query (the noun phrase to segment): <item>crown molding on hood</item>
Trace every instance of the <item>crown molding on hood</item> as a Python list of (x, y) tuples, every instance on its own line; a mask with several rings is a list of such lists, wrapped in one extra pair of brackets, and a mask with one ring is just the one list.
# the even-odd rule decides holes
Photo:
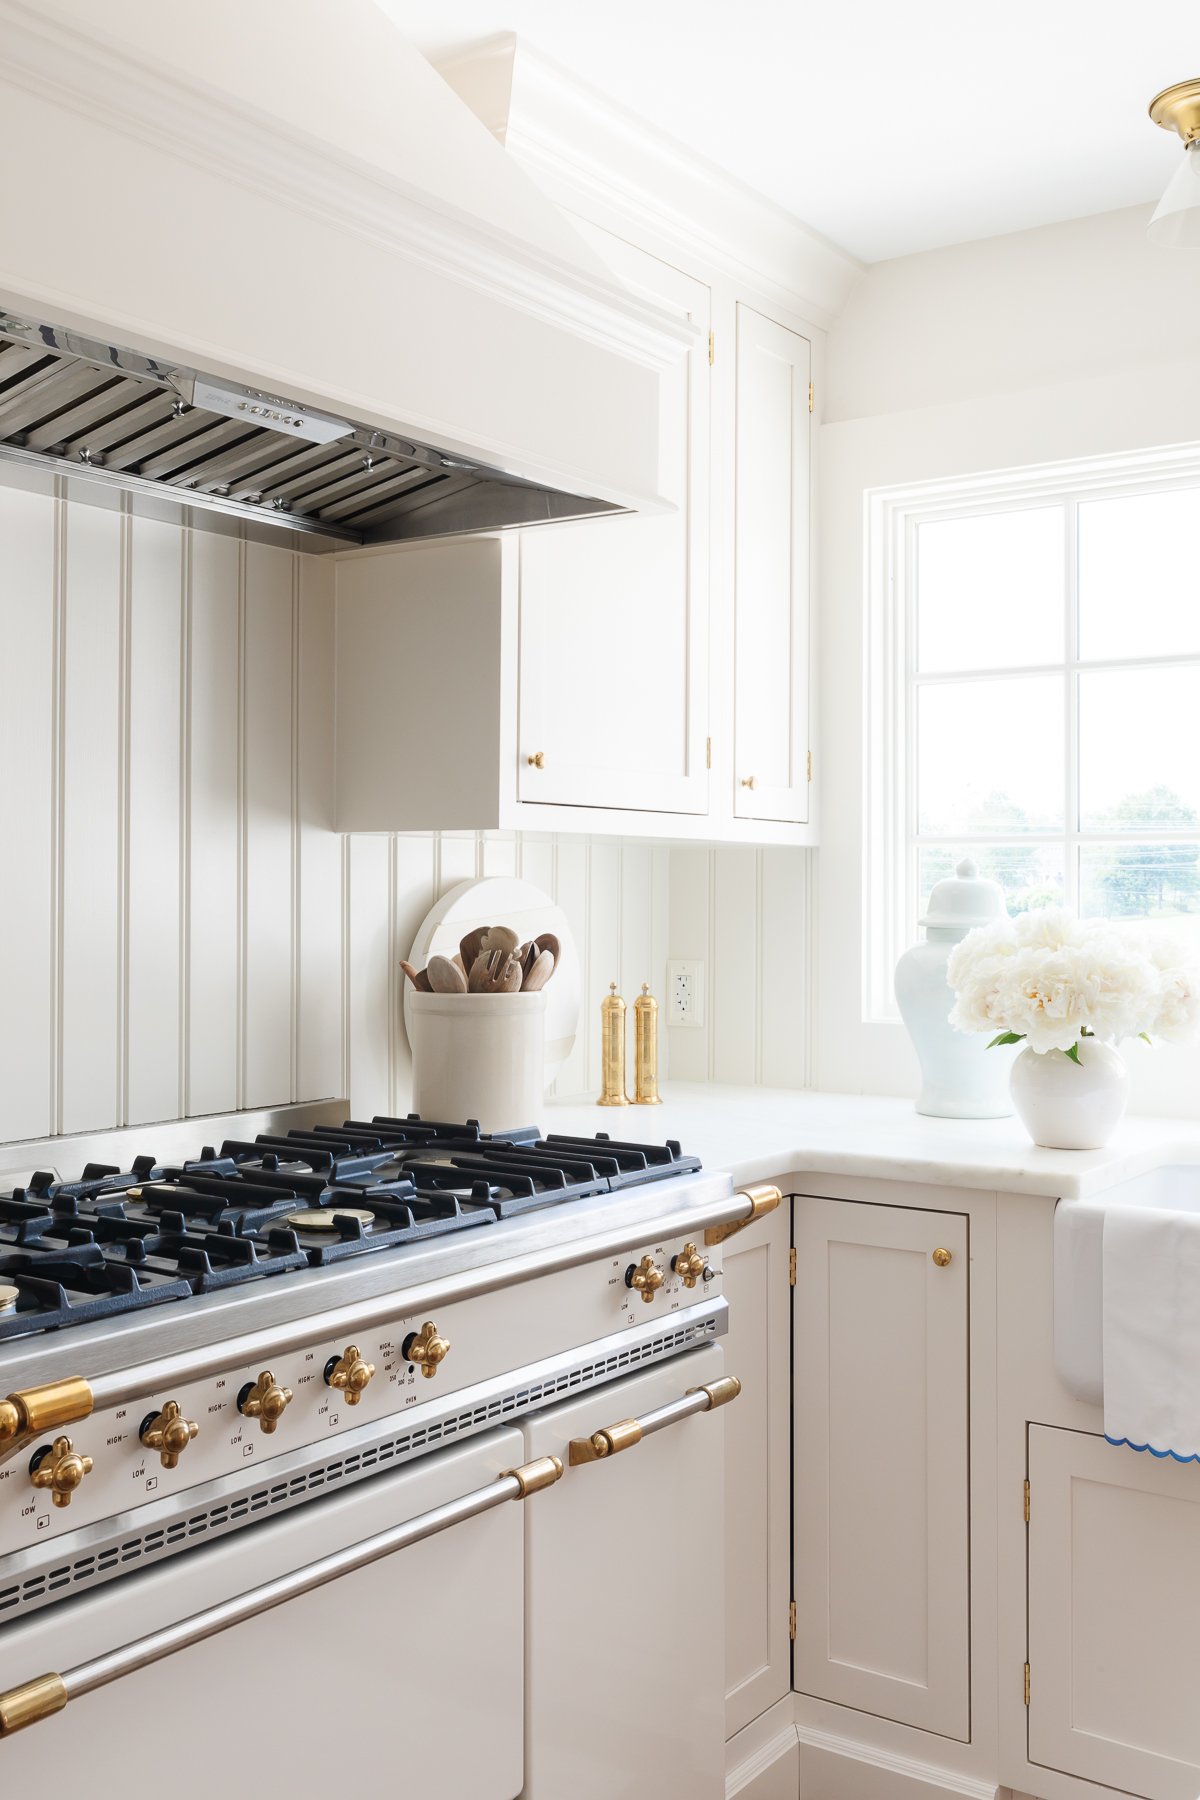
[(139, 60), (21, 0), (0, 0), (4, 82), (220, 177), (268, 194), (321, 223), (357, 233), (553, 327), (655, 370), (673, 365), (695, 337), (687, 323), (584, 264), (563, 257), (437, 199), (372, 162), (356, 159), (315, 134), (288, 128), (229, 93), (181, 79), (176, 71), (150, 59)]
[(831, 325), (865, 271), (864, 265), (762, 196), (635, 115), (618, 106), (512, 33), (505, 33), (436, 62), (439, 73), (505, 147), (561, 205), (595, 214), (597, 208), (637, 222), (653, 239), (680, 244), (714, 268), (823, 326)]

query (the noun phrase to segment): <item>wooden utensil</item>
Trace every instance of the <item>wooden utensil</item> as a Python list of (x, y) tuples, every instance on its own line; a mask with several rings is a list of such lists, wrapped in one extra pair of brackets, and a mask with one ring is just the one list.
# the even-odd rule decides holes
[(432, 992), (446, 994), (467, 992), (467, 983), (459, 968), (453, 960), (441, 955), (433, 955), (430, 960), (425, 972)]
[(519, 943), (518, 934), (509, 927), (501, 925), (494, 925), (487, 928), (482, 941), (481, 950), (490, 953), (501, 951), (510, 954), (517, 951)]
[(468, 977), (483, 947), (483, 941), (490, 927), (483, 926), (472, 930), (463, 937), (460, 943), (460, 953), (465, 973)]
[(521, 992), (532, 992), (541, 989), (552, 976), (556, 962), (550, 951), (544, 950), (537, 954), (535, 961), (523, 978)]
[(561, 949), (559, 939), (552, 933), (543, 933), (535, 940), (539, 952), (549, 952), (553, 959), (553, 966), (550, 973), (557, 967), (561, 959)]
[(471, 971), (470, 991), (477, 993), (513, 993), (519, 990), (521, 983), (521, 969), (519, 961), (513, 952), (499, 949), (481, 953)]
[(432, 991), (427, 971), (418, 971), (407, 961), (400, 959), (400, 967), (417, 991), (428, 992)]
[(522, 981), (524, 986), (525, 979), (537, 958), (538, 952), (536, 944), (532, 941), (528, 941), (521, 945), (516, 953), (522, 969)]

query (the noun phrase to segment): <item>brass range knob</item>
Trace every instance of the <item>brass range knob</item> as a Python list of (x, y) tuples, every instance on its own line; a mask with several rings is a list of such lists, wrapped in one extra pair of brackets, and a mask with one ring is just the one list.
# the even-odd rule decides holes
[(140, 1442), (148, 1449), (159, 1451), (161, 1465), (167, 1469), (173, 1469), (178, 1465), (181, 1455), (198, 1434), (200, 1428), (196, 1422), (185, 1419), (178, 1404), (169, 1400), (158, 1414), (149, 1416), (143, 1423), (139, 1433)]
[(425, 1378), (431, 1379), (436, 1375), (438, 1367), (449, 1353), (451, 1346), (450, 1342), (439, 1334), (434, 1322), (426, 1321), (419, 1332), (410, 1333), (402, 1345), (402, 1354), (405, 1360), (420, 1367)]
[(544, 751), (540, 750), (527, 756), (527, 765), (540, 769), (544, 769), (546, 760)]
[(672, 1270), (680, 1276), (685, 1287), (690, 1289), (695, 1288), (699, 1280), (709, 1274), (709, 1267), (705, 1258), (694, 1243), (688, 1242), (672, 1260)]
[(665, 1277), (664, 1271), (655, 1264), (651, 1256), (647, 1255), (636, 1265), (631, 1265), (626, 1273), (626, 1286), (640, 1293), (643, 1303), (648, 1304), (652, 1302), (657, 1291), (663, 1284)]
[(262, 1431), (269, 1434), (275, 1431), (279, 1421), (293, 1397), (291, 1389), (277, 1383), (272, 1371), (264, 1370), (256, 1382), (243, 1388), (238, 1400), (239, 1411), (246, 1417), (258, 1420)]
[(57, 1507), (69, 1507), (73, 1496), (85, 1477), (93, 1471), (93, 1458), (75, 1452), (71, 1440), (64, 1435), (53, 1441), (52, 1445), (39, 1450), (31, 1461), (31, 1482), (36, 1489), (50, 1489), (53, 1504)]
[(360, 1401), (363, 1393), (375, 1374), (375, 1365), (363, 1359), (357, 1345), (352, 1344), (347, 1346), (341, 1358), (331, 1358), (324, 1371), (325, 1382), (331, 1387), (344, 1392), (347, 1404), (356, 1406)]

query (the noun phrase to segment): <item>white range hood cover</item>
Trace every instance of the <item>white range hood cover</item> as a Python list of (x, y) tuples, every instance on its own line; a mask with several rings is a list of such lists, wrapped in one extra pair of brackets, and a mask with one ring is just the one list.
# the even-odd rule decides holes
[(621, 286), (372, 0), (205, 0), (204, 6), (164, 6), (160, 0), (0, 0), (0, 143), (11, 178), (0, 195), (0, 310), (258, 388), (531, 481), (620, 507), (656, 505), (658, 371), (683, 351), (687, 326)]

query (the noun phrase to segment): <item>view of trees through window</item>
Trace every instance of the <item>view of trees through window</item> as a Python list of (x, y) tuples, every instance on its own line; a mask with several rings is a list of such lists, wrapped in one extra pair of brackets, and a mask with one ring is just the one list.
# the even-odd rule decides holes
[(1125, 920), (1189, 919), (1200, 936), (1200, 610), (1196, 576), (1200, 528), (1200, 485), (1177, 482), (1148, 491), (1060, 496), (1025, 506), (923, 520), (912, 527), (909, 576), (915, 589), (908, 693), (915, 749), (908, 836), (922, 911), (932, 886), (967, 853), (1003, 887), (1011, 913), (1063, 902), (1086, 915)]

